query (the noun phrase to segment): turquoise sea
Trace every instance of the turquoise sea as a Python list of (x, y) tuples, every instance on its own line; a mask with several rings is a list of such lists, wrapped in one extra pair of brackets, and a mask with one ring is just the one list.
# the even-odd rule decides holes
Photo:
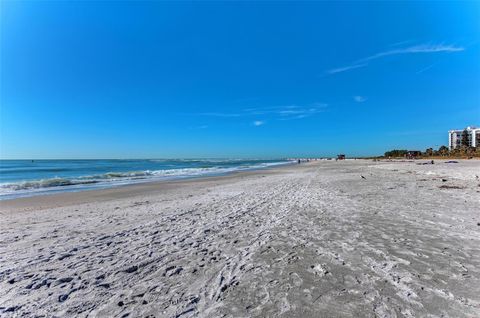
[(282, 164), (288, 164), (289, 160), (231, 159), (146, 159), (144, 160), (0, 160), (0, 200), (12, 198), (69, 191), (78, 191), (97, 188), (106, 188), (136, 183), (172, 179), (218, 175), (245, 170), (259, 169)]

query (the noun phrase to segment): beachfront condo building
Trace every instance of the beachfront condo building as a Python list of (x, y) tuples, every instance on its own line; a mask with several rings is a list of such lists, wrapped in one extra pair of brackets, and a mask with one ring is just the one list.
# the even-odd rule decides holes
[(468, 143), (470, 147), (477, 147), (477, 145), (480, 141), (480, 128), (472, 127), (468, 127), (462, 130), (450, 130), (449, 133), (449, 149), (452, 150), (457, 148), (461, 146), (462, 144), (463, 136), (465, 132), (466, 134), (468, 139)]

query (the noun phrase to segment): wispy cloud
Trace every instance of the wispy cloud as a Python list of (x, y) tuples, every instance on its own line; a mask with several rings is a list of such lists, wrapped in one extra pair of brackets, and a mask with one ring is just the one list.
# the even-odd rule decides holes
[(428, 70), (437, 64), (437, 62), (433, 63), (417, 71), (416, 74), (420, 74)]
[(230, 113), (212, 112), (205, 112), (201, 113), (192, 114), (195, 115), (205, 116), (216, 117), (238, 117), (242, 116), (242, 114), (236, 113)]
[(188, 129), (195, 130), (204, 129), (208, 128), (208, 125), (202, 125), (198, 126), (193, 126), (188, 128)]
[(465, 50), (465, 48), (453, 45), (437, 44), (422, 44), (420, 45), (410, 46), (408, 47), (391, 49), (386, 51), (380, 52), (376, 54), (360, 59), (349, 65), (332, 69), (327, 71), (328, 74), (334, 74), (343, 72), (358, 68), (367, 66), (371, 61), (389, 56), (405, 54), (432, 53), (447, 52), (445, 53), (458, 52)]
[(354, 101), (360, 103), (362, 103), (366, 101), (367, 99), (366, 97), (357, 95), (358, 96), (353, 96)]
[(457, 52), (465, 50), (463, 47), (458, 47), (451, 45), (446, 45), (440, 44), (436, 45), (426, 44), (421, 45), (411, 46), (411, 47), (395, 49), (382, 52), (376, 54), (366, 58), (362, 61), (368, 61), (376, 59), (387, 56), (402, 54), (419, 53), (425, 53), (448, 52)]
[(269, 107), (250, 109), (246, 110), (246, 111), (256, 115), (270, 115), (279, 119), (283, 120), (294, 119), (298, 119), (312, 116), (319, 113), (324, 112), (328, 105), (324, 103), (313, 103), (305, 106), (291, 105), (281, 106)]
[(364, 67), (368, 65), (368, 63), (365, 63), (361, 64), (355, 64), (347, 66), (337, 68), (327, 71), (327, 73), (332, 74), (339, 73), (359, 68)]
[(265, 107), (247, 108), (240, 111), (230, 113), (228, 112), (207, 112), (192, 114), (189, 115), (202, 116), (231, 118), (240, 117), (252, 117), (267, 116), (276, 120), (288, 120), (299, 119), (309, 117), (325, 111), (328, 105), (324, 103), (313, 103), (303, 106), (293, 105), (279, 106)]
[(265, 122), (263, 121), (257, 120), (253, 122), (253, 125), (256, 126), (261, 126), (265, 124)]

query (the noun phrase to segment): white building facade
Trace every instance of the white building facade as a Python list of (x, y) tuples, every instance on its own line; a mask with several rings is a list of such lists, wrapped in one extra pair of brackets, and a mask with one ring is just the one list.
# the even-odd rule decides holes
[(480, 128), (472, 127), (468, 127), (462, 130), (450, 130), (449, 133), (449, 149), (452, 150), (457, 148), (461, 146), (462, 144), (462, 140), (464, 131), (466, 131), (468, 139), (469, 145), (471, 147), (477, 147), (478, 143), (480, 143)]

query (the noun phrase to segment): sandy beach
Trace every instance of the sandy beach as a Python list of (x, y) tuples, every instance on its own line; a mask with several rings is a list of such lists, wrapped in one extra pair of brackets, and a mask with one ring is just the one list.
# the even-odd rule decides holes
[(112, 189), (60, 194), (0, 201), (0, 316), (5, 317), (383, 317), (480, 317), (480, 160), (466, 160), (453, 163), (437, 160), (434, 165), (419, 164), (427, 161), (403, 162), (374, 162), (370, 160), (349, 160), (345, 161), (323, 161), (209, 178), (133, 185)]

